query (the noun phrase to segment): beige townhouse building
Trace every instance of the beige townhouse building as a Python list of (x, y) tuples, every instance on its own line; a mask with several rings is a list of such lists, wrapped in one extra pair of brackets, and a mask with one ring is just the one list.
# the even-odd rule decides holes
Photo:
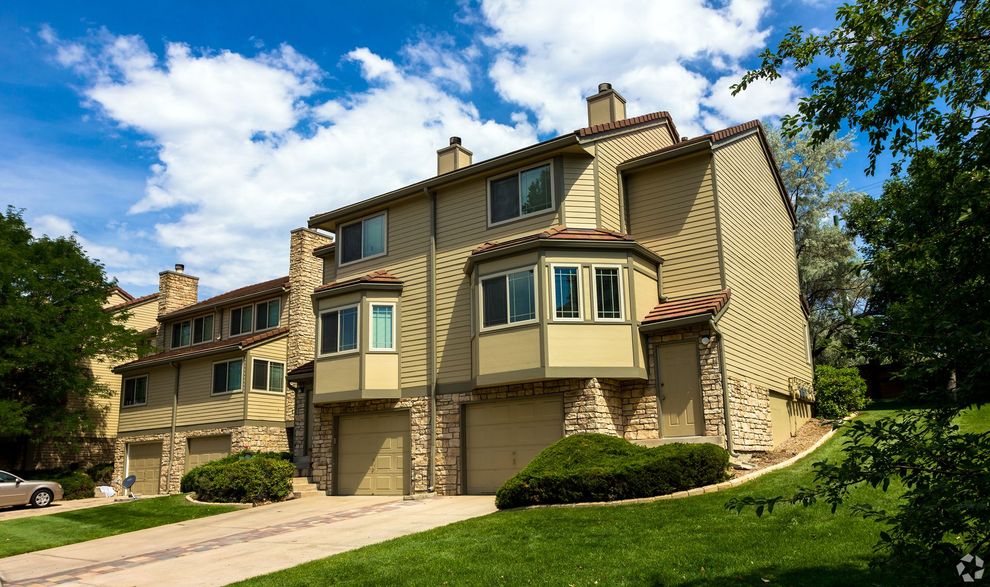
[[(288, 379), (298, 390), (293, 422), (296, 462), (330, 494), (491, 493), (544, 448), (565, 435), (595, 431), (642, 443), (713, 442), (737, 452), (767, 451), (789, 438), (810, 415), (812, 369), (805, 312), (799, 290), (794, 236), (795, 216), (760, 124), (755, 121), (698, 137), (681, 137), (666, 111), (626, 118), (624, 99), (606, 83), (588, 101), (588, 127), (477, 163), (456, 136), (438, 154), (437, 176), (309, 219), (309, 226), (336, 237), (314, 251), (322, 266), (322, 283), (311, 290), (315, 361), (289, 369)], [(242, 398), (245, 423), (251, 413), (251, 398)]]

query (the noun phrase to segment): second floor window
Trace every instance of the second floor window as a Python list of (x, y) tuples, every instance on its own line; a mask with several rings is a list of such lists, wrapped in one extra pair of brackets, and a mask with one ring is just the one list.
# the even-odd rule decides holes
[(231, 310), (230, 333), (231, 336), (251, 332), (252, 324), (252, 306), (247, 306)]
[(384, 254), (386, 247), (386, 217), (385, 212), (342, 226), (340, 230), (340, 263), (344, 264)]
[(242, 384), (242, 373), (243, 361), (239, 359), (215, 363), (213, 366), (213, 379), (212, 394), (219, 394), (228, 393), (241, 390)]
[(595, 278), (596, 320), (622, 320), (621, 272), (619, 267), (594, 267)]
[(358, 310), (356, 306), (352, 306), (324, 312), (320, 314), (320, 354), (322, 355), (338, 353), (357, 349), (358, 341)]
[(147, 390), (148, 376), (142, 376), (127, 379), (124, 381), (123, 398), (122, 397), (124, 407), (143, 405), (147, 403)]
[(173, 348), (187, 346), (190, 344), (191, 329), (191, 321), (184, 321), (172, 325), (171, 346)]
[(209, 315), (197, 318), (193, 321), (193, 330), (192, 341), (194, 344), (211, 341), (213, 337), (213, 315)]
[(489, 180), (489, 223), (494, 224), (552, 209), (553, 203), (551, 180), (552, 176), (550, 164), (545, 164), (505, 176)]
[(280, 319), (280, 299), (276, 299), (257, 304), (256, 309), (256, 330), (261, 330), (278, 327)]
[(525, 269), (482, 279), (483, 328), (527, 321), (535, 319), (535, 302), (534, 269)]
[(581, 295), (579, 274), (580, 268), (575, 266), (554, 266), (553, 271), (554, 313), (555, 319), (564, 320), (573, 320), (581, 318), (580, 299)]
[(252, 373), (252, 389), (257, 390), (276, 392), (282, 392), (284, 388), (283, 386), (284, 376), (284, 364), (279, 362), (258, 359), (254, 359)]
[(371, 334), (370, 349), (378, 351), (386, 350), (389, 351), (395, 349), (394, 340), (394, 333), (395, 323), (394, 318), (395, 308), (394, 304), (385, 304), (371, 303), (371, 323), (370, 330)]

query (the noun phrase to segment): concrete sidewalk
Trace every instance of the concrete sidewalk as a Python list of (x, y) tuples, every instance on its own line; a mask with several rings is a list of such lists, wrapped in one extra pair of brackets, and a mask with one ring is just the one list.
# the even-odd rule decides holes
[(113, 585), (118, 586), (159, 584), (193, 586), (221, 585), (286, 568), (370, 544), (494, 512), (494, 498), (489, 496), (438, 497), (411, 501), (385, 497), (322, 497), (311, 497), (174, 524), (47, 550), (0, 559), (0, 579), (3, 585)]

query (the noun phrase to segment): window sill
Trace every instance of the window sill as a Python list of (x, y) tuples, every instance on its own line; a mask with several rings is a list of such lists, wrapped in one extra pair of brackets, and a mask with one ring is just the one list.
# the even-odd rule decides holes
[(279, 391), (273, 391), (257, 389), (250, 389), (250, 393), (262, 394), (276, 396), (285, 396), (285, 390)]
[(557, 212), (556, 202), (555, 204), (548, 209), (519, 216), (496, 222), (489, 221), (487, 225), (489, 229), (503, 226), (511, 223), (542, 216)]
[(139, 404), (123, 405), (121, 407), (122, 410), (125, 410), (134, 408), (147, 407), (147, 402)]
[(496, 326), (486, 327), (479, 331), (479, 335), (483, 335), (491, 333), (495, 333), (518, 328), (522, 328), (534, 326), (539, 324), (538, 318), (525, 321), (517, 322)]
[(338, 263), (338, 268), (342, 268), (358, 264), (362, 262), (379, 258), (386, 256), (388, 253), (386, 250), (385, 252), (374, 255), (363, 257), (359, 259), (352, 261)]
[(359, 353), (361, 351), (358, 349), (352, 349), (354, 350), (349, 350), (333, 353), (321, 354), (317, 356), (317, 359), (327, 359), (341, 357)]
[(239, 394), (243, 392), (243, 390), (238, 390), (223, 392), (211, 392), (211, 397), (218, 397), (229, 396)]

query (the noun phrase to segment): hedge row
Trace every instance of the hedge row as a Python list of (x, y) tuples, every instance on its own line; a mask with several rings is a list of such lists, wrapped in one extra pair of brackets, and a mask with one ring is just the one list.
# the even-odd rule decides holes
[(94, 496), (94, 490), (97, 485), (108, 485), (112, 476), (113, 464), (103, 463), (84, 468), (77, 464), (62, 468), (12, 472), (22, 478), (29, 480), (41, 480), (58, 482), (62, 487), (64, 492), (64, 500), (91, 498)]
[(197, 499), (204, 501), (228, 503), (259, 503), (281, 501), (287, 498), (292, 492), (292, 478), (296, 469), (283, 453), (255, 453), (244, 452), (233, 454), (221, 459), (196, 467), (184, 475), (181, 481), (181, 492), (195, 492)]
[(657, 496), (720, 482), (726, 479), (729, 455), (723, 448), (710, 444), (672, 444), (649, 448), (634, 444), (620, 438), (597, 434), (577, 434), (563, 439), (541, 452), (527, 467), (506, 482), (496, 493), (496, 506), (501, 509), (532, 505), (606, 501)]

